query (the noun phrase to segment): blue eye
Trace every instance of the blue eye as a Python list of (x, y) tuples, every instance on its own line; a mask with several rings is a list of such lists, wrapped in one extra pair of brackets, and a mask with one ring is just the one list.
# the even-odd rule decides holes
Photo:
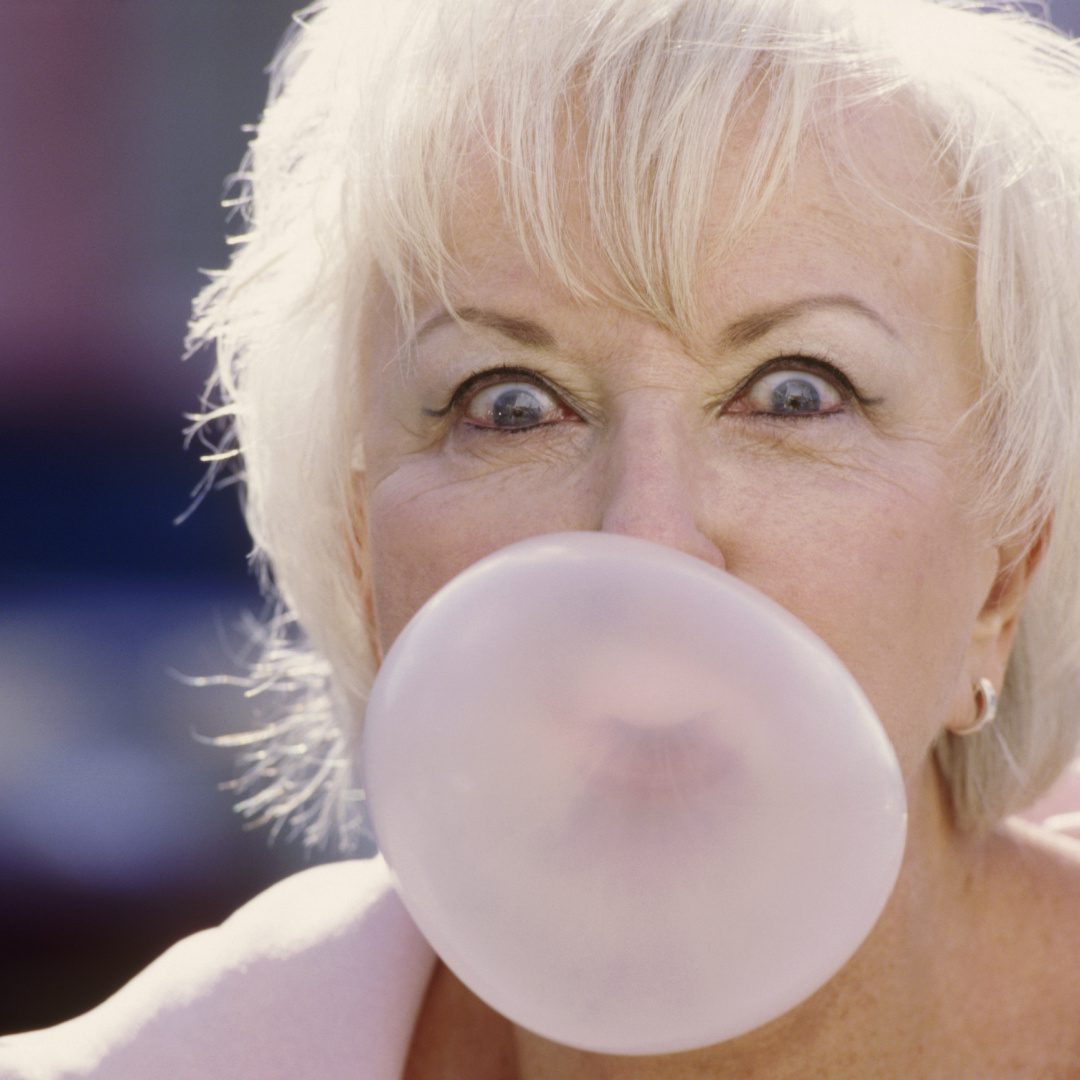
[(770, 399), (771, 411), (778, 413), (803, 413), (820, 411), (821, 405), (821, 393), (810, 379), (801, 376), (793, 378), (786, 378), (771, 389)]
[(755, 378), (726, 411), (734, 413), (762, 415), (778, 417), (823, 416), (843, 411), (848, 395), (828, 378), (795, 368), (778, 365)]
[(534, 384), (516, 381), (502, 381), (479, 388), (464, 404), (463, 417), (470, 425), (503, 431), (517, 431), (526, 430), (566, 418), (568, 412), (553, 394)]

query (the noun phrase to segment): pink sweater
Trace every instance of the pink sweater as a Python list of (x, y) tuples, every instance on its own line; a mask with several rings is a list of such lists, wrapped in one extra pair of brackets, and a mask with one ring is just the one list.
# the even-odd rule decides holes
[(292, 876), (259, 895), (217, 928), (200, 932), (176, 944), (107, 1001), (83, 1016), (46, 1030), (0, 1040), (0, 1078), (6, 1080), (54, 1080), (95, 1076), (112, 1080), (400, 1080), (416, 1017), (433, 968), (434, 956), (393, 891), (385, 862), (377, 858), (319, 866)]

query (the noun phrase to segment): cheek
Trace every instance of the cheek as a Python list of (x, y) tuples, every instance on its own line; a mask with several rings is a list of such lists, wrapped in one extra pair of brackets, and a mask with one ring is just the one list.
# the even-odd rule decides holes
[(871, 700), (894, 744), (906, 774), (918, 768), (953, 708), (958, 681), (964, 678), (965, 656), (976, 614), (981, 604), (975, 552), (980, 549), (969, 524), (955, 511), (955, 501), (934, 492), (911, 493), (885, 484), (819, 507), (793, 530), (790, 518), (768, 524), (759, 517), (746, 535), (777, 537), (777, 542), (756, 557), (749, 549), (728, 569), (765, 591), (811, 627), (839, 656)]
[(438, 463), (418, 459), (395, 470), (369, 493), (367, 498), (370, 563), (376, 630), (381, 650), (385, 652), (418, 608), (453, 577), (485, 556), (512, 543), (537, 534), (585, 527), (570, 476), (565, 483), (553, 484), (549, 475), (533, 475), (529, 469), (494, 468), (465, 479), (447, 477)]
[(436, 499), (408, 498), (388, 481), (371, 496), (369, 503), (370, 567), (376, 631), (381, 651), (385, 654), (411, 616), (437, 589), (472, 561), (468, 537), (459, 532), (457, 520), (440, 514)]

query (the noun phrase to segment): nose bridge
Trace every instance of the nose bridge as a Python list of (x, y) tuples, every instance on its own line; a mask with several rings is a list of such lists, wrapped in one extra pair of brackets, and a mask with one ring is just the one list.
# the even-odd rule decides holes
[(641, 400), (624, 409), (609, 436), (600, 527), (603, 531), (634, 536), (685, 551), (722, 567), (723, 555), (706, 527), (708, 517), (701, 455), (688, 418), (678, 407), (678, 403)]

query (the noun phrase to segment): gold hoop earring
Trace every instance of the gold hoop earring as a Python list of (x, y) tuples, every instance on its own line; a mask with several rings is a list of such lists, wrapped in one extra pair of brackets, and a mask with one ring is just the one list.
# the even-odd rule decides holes
[(966, 737), (975, 734), (994, 721), (997, 712), (998, 696), (993, 684), (989, 679), (982, 677), (973, 686), (976, 710), (975, 718), (971, 723), (963, 727), (953, 729), (953, 734), (962, 737)]

